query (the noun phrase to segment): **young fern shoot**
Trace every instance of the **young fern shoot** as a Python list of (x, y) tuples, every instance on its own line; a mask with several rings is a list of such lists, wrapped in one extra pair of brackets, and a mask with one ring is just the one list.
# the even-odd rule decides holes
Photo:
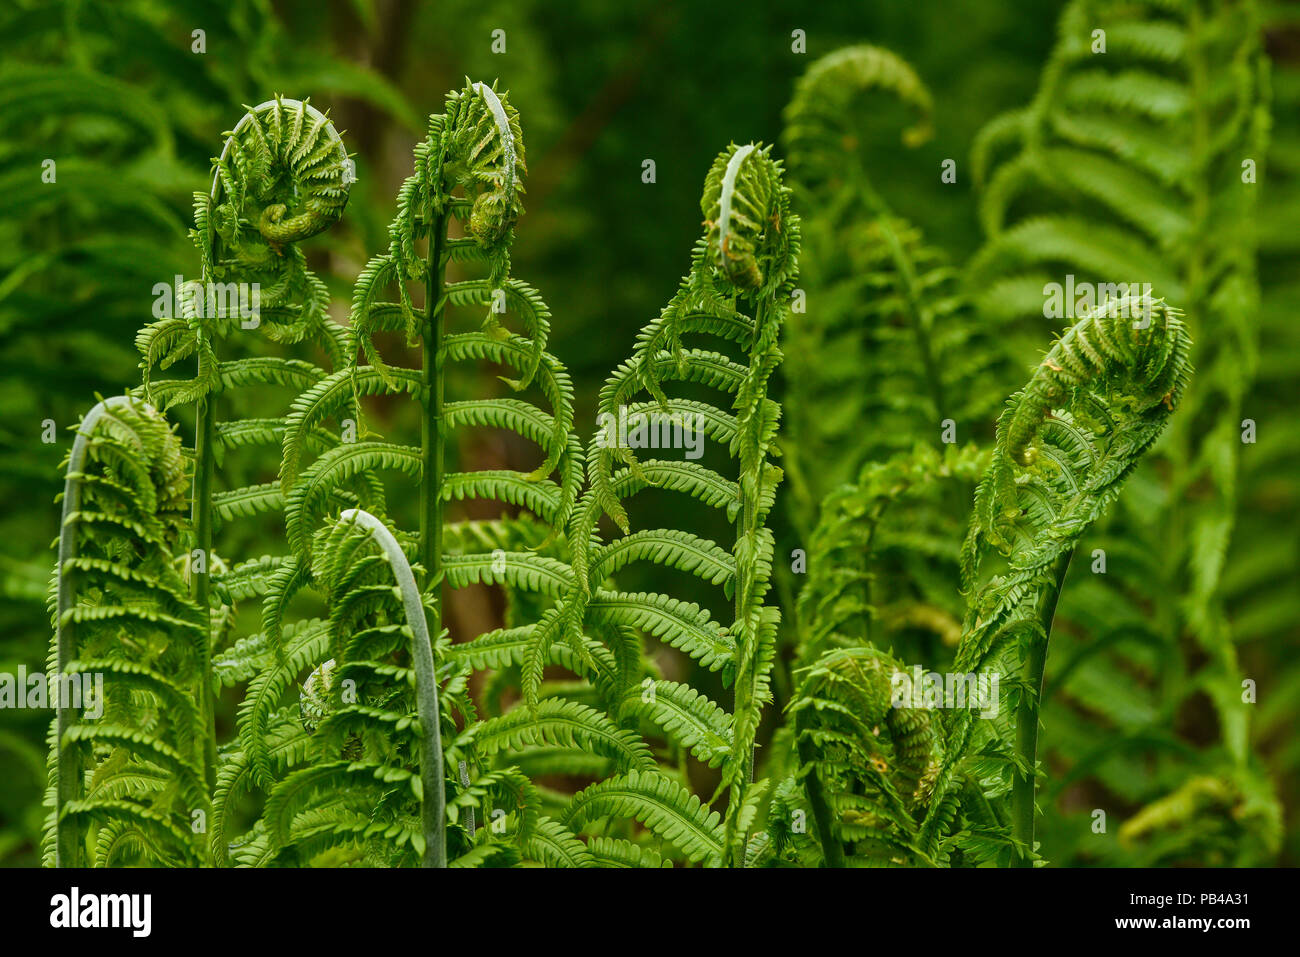
[[(305, 360), (259, 355), (224, 360), (219, 345), (237, 352), (239, 333), (261, 328), (271, 340), (291, 344), (314, 341), (335, 364), (344, 357), (345, 331), (327, 315), (328, 297), (324, 284), (308, 270), (299, 244), (340, 220), (355, 176), (345, 146), (328, 118), (306, 102), (278, 97), (250, 109), (227, 137), (221, 156), (215, 159), (211, 192), (195, 194), (195, 229), (190, 232), (201, 259), (201, 279), (174, 289), (177, 315), (164, 314), (137, 334), (146, 397), (163, 409), (196, 404), (195, 470), (192, 497), (191, 592), (205, 613), (214, 599), (225, 604), (231, 595), (222, 579), (230, 572), (231, 585), (246, 595), (261, 592), (279, 560), (269, 555), (237, 570), (227, 569), (214, 552), (214, 529), (218, 523), (282, 509), (284, 498), (278, 483), (216, 491), (216, 463), (233, 447), (278, 443), (284, 421), (273, 418), (219, 422), (216, 403), (229, 390), (259, 385), (303, 387), (324, 377), (325, 371)], [(152, 370), (196, 357), (198, 373), (191, 379), (153, 380)], [(211, 651), (230, 622), (228, 614), (211, 615), (204, 672), (210, 671)], [(204, 682), (200, 699), (206, 727), (214, 721), (211, 682)], [(210, 747), (204, 761), (209, 787), (215, 782), (216, 755)], [(337, 442), (336, 437), (316, 435), (314, 441)]]
[[(602, 391), (599, 406), (602, 424), (651, 415), (696, 430), (725, 445), (738, 470), (734, 480), (696, 462), (661, 459), (640, 461), (603, 426), (592, 441), (589, 457), (590, 486), (576, 514), (569, 541), (591, 543), (573, 558), (577, 588), (564, 610), (564, 629), (605, 635), (621, 649), (638, 630), (683, 651), (734, 683), (736, 697), (730, 714), (686, 685), (647, 678), (653, 694), (633, 685), (640, 675), (622, 670), (623, 712), (657, 724), (671, 740), (710, 765), (721, 765), (729, 800), (722, 835), (666, 780), (651, 790), (644, 775), (594, 787), (592, 796), (619, 785), (632, 795), (621, 808), (654, 828), (665, 823), (636, 802), (659, 804), (669, 796), (689, 824), (671, 828), (673, 836), (693, 835), (683, 848), (691, 857), (732, 865), (743, 861), (747, 831), (767, 786), (752, 784), (755, 738), (764, 705), (770, 701), (769, 676), (775, 653), (778, 609), (763, 603), (771, 578), (773, 537), (765, 522), (782, 472), (770, 461), (780, 408), (767, 394), (769, 380), (780, 361), (779, 330), (788, 313), (797, 267), (799, 229), (778, 164), (764, 147), (732, 145), (717, 157), (706, 179), (702, 201), (706, 231), (695, 247), (691, 270), (662, 314), (641, 331), (633, 357), (614, 372)], [(686, 531), (668, 528), (632, 531), (623, 501), (652, 487), (683, 493), (724, 511), (737, 530), (731, 551)], [(610, 574), (637, 560), (671, 566), (723, 587), (734, 603), (733, 622), (722, 628), (699, 606), (658, 593), (628, 594), (602, 588)], [(704, 401), (669, 398), (663, 385), (674, 381), (718, 390), (730, 404), (730, 412)], [(743, 360), (682, 344), (686, 335), (705, 335), (740, 348)], [(598, 527), (601, 516), (610, 516), (626, 537), (603, 544)], [(593, 818), (586, 791), (575, 796), (570, 820)], [(615, 650), (615, 658), (628, 661), (628, 652)], [(540, 679), (538, 668), (525, 692)]]
[[(787, 414), (782, 443), (789, 482), (790, 512), (801, 536), (811, 534), (820, 502), (840, 483), (855, 483), (864, 464), (907, 452), (922, 438), (938, 448), (947, 421), (965, 440), (993, 416), (1007, 387), (1005, 350), (976, 320), (960, 285), (960, 272), (889, 204), (872, 179), (873, 129), (898, 101), (912, 122), (900, 135), (904, 147), (915, 148), (931, 137), (932, 96), (910, 65), (890, 51), (866, 44), (839, 49), (815, 61), (799, 80), (784, 113), (783, 135), (796, 205), (801, 214), (805, 254), (800, 283), (813, 307), (791, 317), (783, 369)], [(964, 501), (953, 496), (953, 511), (964, 512)], [(858, 425), (873, 423), (865, 435)]]
[[(197, 865), (205, 861), (204, 848), (191, 827), (195, 815), (210, 811), (201, 765), (208, 733), (197, 705), (206, 682), (206, 624), (200, 608), (189, 598), (175, 558), (184, 526), (188, 471), (179, 440), (161, 414), (138, 400), (119, 395), (99, 403), (84, 417), (68, 458), (55, 586), (55, 631), (50, 664), (55, 713), (50, 742), (50, 813), (45, 844), (45, 861), (59, 867), (124, 864)], [(104, 677), (103, 688), (85, 686), (92, 675)]]
[[(1020, 666), (1012, 802), (1015, 862), (1029, 867), (1034, 859), (1034, 792), (1037, 775), (1037, 733), (1044, 666), (1055, 608), (1075, 544), (1112, 503), (1141, 458), (1167, 425), (1191, 377), (1190, 341), (1179, 312), (1158, 299), (1127, 297), (1110, 302), (1070, 328), (1047, 352), (1025, 389), (1013, 395), (999, 420), (992, 461), (977, 491), (969, 532), (963, 547), (963, 572), (969, 603), (954, 670), (963, 673), (978, 672), (1006, 655)], [(933, 847), (941, 821), (936, 811), (970, 742), (974, 724), (970, 711), (957, 710), (948, 730), (944, 761), (923, 829), (924, 846)], [(987, 564), (997, 558), (1001, 567), (981, 583)]]
[[(338, 559), (315, 531), (342, 505), (360, 506), (389, 523), (380, 473), (395, 472), (418, 483), (418, 535), (395, 534), (394, 539), (412, 550), (440, 675), (457, 687), (444, 689), (443, 711), (452, 743), (444, 755), (447, 785), (457, 792), (446, 817), (466, 821), (490, 794), (510, 794), (495, 804), (519, 809), (503, 843), (498, 829), (455, 827), (455, 853), (473, 862), (532, 853), (574, 858), (576, 841), (539, 818), (539, 793), (523, 773), (493, 760), (514, 741), (543, 732), (521, 727), (518, 715), (481, 722), (464, 690), (471, 668), (509, 666), (509, 647), (529, 625), (483, 635), (453, 655), (444, 630), (443, 590), (494, 583), (549, 599), (569, 589), (571, 577), (564, 561), (534, 552), (536, 528), (564, 529), (582, 479), (581, 448), (572, 434), (572, 387), (563, 366), (545, 350), (550, 314), (537, 291), (509, 274), (509, 249), (522, 207), (524, 152), (518, 114), (492, 86), (474, 82), (448, 96), (446, 112), (430, 117), (428, 137), (415, 149), (415, 171), (402, 187), (386, 253), (371, 259), (356, 282), (348, 366), (310, 386), (293, 405), (284, 433), (280, 483), (286, 491), (286, 529), (293, 556), (266, 595), (264, 625), (267, 635), (289, 635), (282, 618), (292, 596), (312, 583), (327, 588), (331, 660), (324, 644), (294, 640), (303, 657), (269, 668), (266, 692), (244, 710), (240, 737), (260, 784), (270, 789), (281, 845), (301, 840), (300, 855), (319, 851), (325, 834), (347, 846), (352, 823), (346, 817), (325, 822), (338, 785), (303, 768), (276, 784), (274, 776), (302, 759), (278, 760), (272, 751), (278, 701), (304, 663), (317, 666), (312, 680), (324, 691), (323, 720), (312, 732), (313, 742), (338, 760), (349, 753), (349, 734), (398, 741), (406, 724), (390, 707), (381, 676), (409, 672), (390, 633), (393, 613), (373, 604), (368, 580), (355, 574), (319, 579)], [(311, 436), (323, 421), (346, 414), (360, 419), (362, 397), (408, 393), (421, 404), (421, 441), (417, 447), (370, 438), (337, 446), (308, 462)], [(450, 439), (464, 428), (501, 429), (541, 448), (542, 462), (530, 472), (499, 469), (449, 472)], [(516, 397), (446, 400), (447, 370), (460, 363), (492, 363), (515, 371), (503, 380), (517, 394), (534, 385), (551, 410)], [(448, 503), (480, 498), (525, 511), (521, 517), (491, 521), (451, 521)], [(424, 349), (420, 370), (385, 363), (375, 337), (396, 330)], [(355, 704), (339, 700), (339, 669), (368, 672)], [(474, 331), (455, 331), (450, 321), (467, 309), (482, 317)], [(450, 265), (485, 267), (482, 278), (448, 279)], [(410, 834), (394, 823), (397, 861)], [(363, 831), (351, 830), (353, 853), (368, 853), (359, 839)], [(423, 786), (425, 814), (440, 801)], [(457, 732), (449, 707), (462, 714), (466, 732)], [(364, 624), (365, 641), (346, 629)], [(424, 288), (419, 304), (409, 284)]]

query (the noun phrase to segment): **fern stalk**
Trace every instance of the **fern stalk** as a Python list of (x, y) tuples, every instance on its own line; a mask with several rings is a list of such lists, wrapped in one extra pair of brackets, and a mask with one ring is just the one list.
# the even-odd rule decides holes
[(445, 868), (447, 864), (445, 827), (445, 792), (443, 784), (443, 755), (437, 679), (430, 634), (425, 617), (424, 606), (410, 566), (399, 544), (384, 524), (369, 512), (350, 508), (340, 515), (341, 522), (353, 522), (368, 530), (393, 570), (401, 596), (412, 639), (411, 656), (416, 676), (417, 711), (421, 730), (420, 755), (420, 777), (422, 785), (422, 824), (425, 842), (422, 865), (427, 868)]
[[(446, 242), (447, 222), (445, 214), (436, 217), (429, 243), (423, 346), (422, 470), (420, 487), (421, 557), (434, 598), (430, 611), (430, 626), (425, 628), (424, 607), (417, 593), (412, 597), (402, 593), (413, 632), (413, 655), (417, 670), (417, 698), (422, 730), (421, 763), (424, 794), (422, 805), (426, 845), (423, 867), (446, 867), (445, 798), (442, 777), (442, 756), (437, 688), (431, 641), (442, 633), (442, 589), (443, 517), (442, 496), (445, 450), (444, 395), (444, 355), (443, 250)], [(383, 544), (398, 575), (398, 561), (406, 565), (400, 549), (385, 528), (375, 520), (374, 533), (378, 540), (381, 531), (391, 545)]]
[[(205, 638), (202, 650), (202, 674), (211, 675), (211, 622), (209, 565), (213, 540), (212, 505), (212, 488), (215, 465), (214, 455), (215, 429), (214, 397), (208, 394), (198, 402), (197, 413), (195, 457), (196, 461), (193, 491), (192, 519), (194, 530), (194, 546), (201, 554), (202, 572), (195, 572), (192, 553), (189, 559), (191, 596), (205, 616)], [(200, 698), (200, 714), (205, 737), (204, 754), (204, 774), (210, 792), (216, 785), (215, 711), (212, 681), (206, 677), (201, 683)]]
[(805, 792), (811, 809), (816, 836), (822, 848), (824, 865), (830, 868), (840, 868), (844, 866), (843, 847), (833, 825), (833, 815), (816, 766), (816, 753), (812, 742), (807, 736), (808, 722), (803, 712), (795, 717), (797, 747), (800, 763), (806, 767)]
[(420, 485), (420, 527), (421, 560), (428, 576), (428, 587), (434, 591), (436, 600), (430, 613), (432, 618), (431, 633), (435, 638), (442, 632), (442, 601), (441, 597), (443, 534), (442, 494), (445, 452), (444, 395), (444, 355), (443, 348), (445, 305), (443, 301), (444, 273), (444, 252), (447, 228), (446, 213), (435, 218), (429, 243), (428, 270), (423, 337), (423, 391), (421, 448), (423, 464)]
[(1032, 867), (1034, 858), (1036, 774), (1039, 718), (1046, 659), (1053, 621), (1074, 549), (1068, 549), (1058, 556), (1052, 570), (1052, 587), (1042, 596), (1039, 613), (1042, 636), (1033, 640), (1022, 667), (1023, 687), (1016, 718), (1016, 747), (1020, 765), (1012, 785), (1012, 811), (1013, 835), (1017, 842), (1018, 851), (1015, 861), (1016, 867)]
[(869, 183), (859, 155), (855, 164), (859, 175), (860, 185), (867, 204), (875, 217), (875, 224), (883, 235), (891, 259), (900, 277), (902, 297), (905, 306), (937, 421), (945, 417), (947, 406), (942, 378), (931, 342), (932, 320), (922, 302), (922, 295), (913, 262), (906, 252), (900, 238), (891, 221), (892, 212), (882, 198)]
[[(204, 614), (205, 638), (202, 657), (204, 675), (211, 674), (211, 622), (209, 570), (213, 543), (212, 500), (215, 465), (215, 396), (209, 393), (202, 396), (196, 404), (195, 447), (195, 465), (192, 500), (193, 549), (198, 550), (202, 563), (202, 573), (194, 569), (192, 551), (188, 560), (190, 595)], [(204, 774), (210, 793), (215, 786), (216, 753), (215, 748), (215, 707), (211, 680), (204, 678), (200, 694), (200, 715), (207, 742), (204, 749)], [(215, 233), (203, 255), (202, 281), (204, 290), (213, 279), (210, 263), (217, 253)], [(223, 159), (229, 155), (234, 136), (246, 125), (250, 114), (245, 114), (226, 141), (222, 154)], [(211, 205), (216, 206), (219, 193), (219, 174), (215, 172), (209, 197)]]

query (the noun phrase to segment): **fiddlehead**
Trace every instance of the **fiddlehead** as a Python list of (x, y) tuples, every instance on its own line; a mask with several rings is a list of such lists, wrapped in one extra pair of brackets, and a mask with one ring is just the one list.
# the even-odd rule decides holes
[(931, 138), (933, 102), (929, 90), (909, 64), (887, 49), (866, 45), (856, 45), (839, 49), (816, 60), (797, 81), (795, 91), (785, 110), (785, 140), (790, 153), (790, 175), (803, 187), (834, 191), (844, 176), (845, 159), (857, 161), (862, 145), (860, 128), (867, 108), (864, 94), (881, 91), (904, 103), (915, 116), (915, 123), (902, 132), (901, 139), (904, 146), (915, 147)]
[[(850, 862), (881, 861), (896, 864), (935, 864), (946, 860), (942, 853), (936, 861), (919, 849), (918, 830), (941, 751), (930, 710), (913, 706), (910, 678), (905, 668), (888, 655), (870, 647), (846, 647), (828, 651), (800, 674), (800, 686), (787, 711), (793, 720), (799, 767), (794, 779), (804, 783), (826, 866), (844, 866), (844, 845), (852, 849)], [(899, 694), (904, 683), (908, 693)]]
[[(931, 136), (931, 95), (910, 65), (886, 49), (862, 45), (840, 49), (819, 59), (801, 76), (784, 116), (791, 180), (802, 215), (805, 254), (800, 286), (807, 296), (805, 308), (791, 315), (784, 375), (788, 422), (783, 446), (790, 485), (791, 514), (801, 535), (810, 536), (821, 501), (841, 483), (855, 483), (863, 464), (908, 451), (919, 435), (937, 445), (948, 423), (962, 442), (975, 438), (1006, 388), (1006, 349), (975, 320), (955, 267), (912, 226), (894, 212), (871, 180), (871, 154), (878, 141), (879, 116), (900, 101), (914, 122), (901, 135), (905, 147), (914, 148)], [(872, 422), (868, 435), (855, 426)]]
[[(820, 519), (809, 539), (807, 578), (796, 600), (796, 686), (786, 710), (791, 741), (785, 763), (779, 760), (768, 771), (783, 780), (784, 806), (768, 815), (768, 850), (758, 861), (765, 864), (798, 863), (839, 867), (847, 863), (946, 864), (953, 850), (945, 844), (927, 854), (920, 846), (919, 827), (928, 805), (928, 787), (939, 764), (942, 743), (911, 672), (872, 644), (902, 646), (905, 630), (932, 633), (942, 644), (955, 643), (961, 627), (940, 596), (898, 597), (899, 584), (889, 572), (894, 553), (917, 547), (907, 534), (917, 532), (918, 517), (938, 508), (955, 486), (972, 484), (987, 463), (987, 455), (972, 446), (939, 451), (927, 444), (863, 468), (856, 483), (839, 487), (823, 500)], [(819, 852), (807, 837), (790, 830), (790, 814), (795, 810), (811, 818)], [(927, 566), (941, 556), (926, 554)], [(884, 576), (886, 587), (877, 587), (877, 578)]]
[[(321, 281), (306, 268), (305, 256), (296, 244), (334, 225), (342, 215), (356, 170), (337, 131), (327, 117), (306, 102), (278, 97), (250, 109), (227, 136), (222, 154), (213, 160), (213, 183), (209, 193), (195, 193), (195, 227), (190, 234), (200, 254), (201, 280), (174, 290), (176, 311), (145, 327), (137, 337), (149, 397), (165, 406), (194, 402), (237, 383), (238, 369), (223, 369), (216, 353), (216, 342), (231, 337), (237, 325), (246, 330), (261, 328), (273, 339), (291, 343), (309, 339), (316, 341), (335, 359), (341, 358), (342, 331), (333, 326), (326, 313), (328, 297)], [(153, 382), (150, 375), (155, 364), (165, 369), (180, 360), (198, 356), (198, 374), (195, 379)], [(291, 383), (294, 374), (264, 361), (270, 381)]]
[[(289, 775), (273, 789), (268, 797), (266, 854), (279, 854), (300, 843), (314, 855), (330, 845), (364, 841), (381, 860), (385, 855), (374, 846), (386, 841), (400, 861), (408, 844), (425, 867), (447, 867), (444, 777), (447, 773), (441, 740), (443, 717), (423, 601), (404, 551), (389, 529), (365, 510), (346, 510), (336, 522), (322, 528), (313, 577), (331, 607), (332, 658), (315, 672), (304, 689), (304, 711), (311, 700), (310, 728), (318, 763)], [(310, 797), (334, 786), (346, 787), (350, 798), (342, 807), (331, 795), (313, 807)], [(377, 544), (382, 562), (368, 552), (367, 543)], [(367, 821), (367, 799), (378, 821)], [(398, 783), (400, 798), (388, 789)], [(391, 575), (397, 588), (386, 587)]]
[[(1128, 298), (1113, 301), (1070, 328), (1048, 351), (1025, 389), (1012, 397), (999, 421), (992, 461), (978, 488), (968, 536), (963, 547), (963, 572), (970, 598), (954, 669), (975, 674), (1010, 654), (1020, 671), (1016, 761), (1012, 792), (1017, 861), (1028, 863), (1033, 855), (1033, 803), (1039, 699), (1052, 620), (1074, 544), (1109, 507), (1143, 455), (1162, 432), (1183, 395), (1191, 375), (1190, 341), (1179, 313), (1159, 300)], [(973, 721), (969, 712), (957, 712), (947, 732), (946, 753), (923, 834), (924, 847), (935, 847), (942, 824), (939, 812), (957, 766), (970, 744)], [(996, 556), (1003, 566), (988, 578), (983, 567)]]
[[(1129, 3), (1078, 0), (1067, 5), (1037, 94), (1027, 106), (991, 122), (976, 140), (973, 156), (986, 242), (970, 264), (966, 284), (987, 319), (1022, 356), (1033, 349), (1042, 315), (1068, 319), (1146, 284), (1188, 311), (1198, 383), (1143, 476), (1141, 508), (1119, 507), (1101, 543), (1125, 573), (1090, 576), (1060, 610), (1068, 621), (1090, 623), (1087, 643), (1062, 632), (1065, 679), (1045, 703), (1051, 720), (1092, 729), (1054, 744), (1053, 760), (1075, 767), (1078, 787), (1145, 806), (1207, 771), (1236, 779), (1251, 775), (1261, 793), (1273, 788), (1269, 779), (1250, 770), (1249, 745), (1253, 708), (1243, 703), (1235, 637), (1224, 608), (1223, 573), (1239, 510), (1237, 466), (1243, 455), (1243, 400), (1256, 374), (1259, 336), (1256, 266), (1257, 187), (1242, 170), (1268, 151), (1270, 87), (1255, 2)], [(1211, 742), (1151, 734), (1159, 717), (1203, 707), (1187, 690), (1201, 688), (1213, 703), (1219, 734)], [(1112, 860), (1119, 847), (1087, 840), (1056, 852), (1055, 859)], [(1093, 30), (1103, 24), (1107, 53), (1095, 55)], [(1091, 610), (1103, 603), (1111, 611), (1100, 621)], [(1049, 800), (1046, 813), (1065, 814)]]
[[(291, 595), (305, 587), (322, 587), (322, 564), (340, 561), (330, 546), (322, 554), (316, 529), (340, 505), (360, 504), (385, 521), (389, 515), (377, 472), (398, 471), (419, 484), (419, 533), (413, 538), (397, 537), (413, 554), (441, 670), (448, 667), (462, 686), (471, 667), (511, 668), (508, 639), (536, 622), (502, 629), (466, 643), (462, 654), (443, 637), (443, 592), (475, 585), (498, 585), (544, 620), (556, 617), (548, 607), (571, 586), (561, 535), (582, 478), (581, 449), (572, 434), (572, 389), (565, 369), (545, 350), (550, 314), (537, 291), (509, 275), (509, 250), (523, 195), (524, 153), (518, 117), (505, 94), (477, 82), (448, 95), (445, 112), (430, 118), (428, 138), (415, 149), (415, 170), (401, 189), (387, 253), (372, 259), (356, 281), (349, 366), (308, 387), (295, 403), (284, 430), (281, 483), (286, 492), (286, 528), (293, 556), (279, 568), (265, 601), (264, 630), (271, 643), (289, 634), (282, 617)], [(511, 805), (521, 809), (510, 837), (514, 855), (542, 854), (551, 863), (585, 861), (557, 820), (539, 827), (537, 790), (503, 752), (595, 748), (641, 765), (642, 755), (606, 717), (592, 710), (552, 710), (539, 717), (507, 712), (480, 723), (465, 697), (465, 731), (448, 724), (446, 758), (454, 763), (452, 817), (471, 819), (479, 802), (514, 789)], [(292, 770), (300, 756), (281, 761), (272, 751), (279, 703), (305, 665), (320, 666), (329, 652), (319, 643), (295, 638), (286, 649), (287, 661), (266, 660), (258, 695), (241, 714), (241, 744), (256, 783), (272, 790), (273, 809), (283, 823), (291, 805), (274, 798), (307, 783), (311, 768)], [(311, 438), (328, 419), (359, 413), (363, 396), (409, 393), (421, 406), (422, 428), (419, 446), (380, 442), (369, 438), (320, 451)], [(498, 429), (539, 448), (542, 460), (531, 472), (502, 469), (447, 471), (460, 433), (472, 429)], [(332, 613), (326, 631), (337, 670), (370, 667), (343, 653), (342, 622), (367, 609), (376, 611), (378, 597), (352, 579), (339, 579), (326, 596)], [(449, 371), (460, 364), (490, 362), (513, 368), (518, 377), (503, 379), (515, 395), (447, 401)], [(421, 369), (404, 369), (385, 364), (374, 340), (386, 331), (401, 331), (424, 348)], [(485, 499), (524, 513), (491, 521), (451, 519), (452, 507), (468, 499)], [(393, 735), (393, 723), (373, 710), (345, 709), (351, 732)], [(456, 836), (465, 854), (505, 853), (490, 828)], [(482, 267), (486, 276), (449, 281), (446, 273), (450, 263)], [(487, 318), (469, 332), (456, 331), (451, 323), (475, 308)], [(312, 742), (344, 719), (333, 718), (311, 733)], [(539, 404), (523, 396), (530, 387), (541, 395)], [(423, 303), (408, 285), (423, 284)]]
[[(723, 835), (682, 849), (694, 860), (742, 861), (748, 827), (762, 789), (751, 789), (754, 739), (763, 706), (771, 699), (768, 684), (775, 649), (776, 609), (763, 603), (770, 582), (773, 538), (765, 523), (781, 473), (769, 460), (780, 408), (767, 394), (769, 378), (781, 360), (777, 334), (787, 314), (797, 266), (800, 229), (777, 163), (765, 148), (749, 145), (723, 150), (707, 175), (701, 205), (707, 231), (694, 250), (691, 271), (659, 318), (642, 329), (633, 357), (617, 369), (601, 391), (600, 426), (588, 453), (590, 486), (575, 514), (569, 541), (591, 543), (587, 551), (574, 557), (575, 585), (553, 633), (542, 635), (525, 670), (525, 695), (534, 700), (550, 641), (566, 634), (573, 642), (581, 631), (604, 635), (617, 647), (627, 629), (680, 649), (736, 684), (735, 706), (730, 714), (683, 686), (659, 680), (649, 699), (637, 685), (643, 676), (621, 664), (616, 683), (628, 700), (626, 711), (655, 723), (676, 745), (723, 769), (723, 785), (730, 793)], [(666, 527), (632, 532), (624, 501), (651, 487), (680, 492), (724, 510), (737, 531), (732, 549)], [(629, 594), (606, 589), (605, 576), (635, 560), (673, 566), (720, 585), (734, 602), (734, 621), (723, 628), (698, 606), (659, 594)], [(735, 480), (693, 461), (638, 460), (627, 427), (659, 430), (659, 420), (677, 428), (725, 444), (737, 470)], [(730, 411), (703, 401), (668, 398), (667, 382), (693, 383), (721, 391)], [(675, 824), (655, 813), (641, 819), (659, 834), (686, 834), (704, 825), (694, 812), (677, 802), (676, 810), (687, 817)], [(653, 784), (645, 774), (592, 787), (634, 791), (658, 803), (669, 784)], [(715, 336), (725, 349), (740, 348), (741, 359), (681, 344), (687, 334)], [(626, 533), (624, 540), (602, 543), (597, 522), (606, 514)], [(573, 806), (587, 808), (583, 791)]]
[[(197, 864), (205, 858), (191, 826), (194, 814), (207, 814), (208, 799), (202, 773), (205, 731), (196, 702), (205, 681), (205, 624), (200, 611), (189, 598), (174, 558), (185, 521), (187, 470), (178, 439), (161, 414), (140, 402), (120, 395), (99, 403), (84, 417), (68, 458), (53, 612), (55, 630), (47, 688), (57, 712), (51, 733), (50, 761), (51, 779), (46, 858), (57, 866), (110, 866), (116, 863)], [(94, 850), (87, 857), (87, 836)]]

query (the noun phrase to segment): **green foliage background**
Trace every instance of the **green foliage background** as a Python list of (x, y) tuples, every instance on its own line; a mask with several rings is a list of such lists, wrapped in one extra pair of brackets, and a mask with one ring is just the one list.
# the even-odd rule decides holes
[[(151, 316), (154, 283), (194, 272), (190, 193), (204, 188), (222, 135), (250, 105), (279, 92), (327, 108), (356, 158), (358, 175), (343, 224), (318, 240), (311, 266), (331, 284), (337, 318), (345, 318), (351, 280), (385, 240), (394, 200), (427, 117), (463, 79), (498, 80), (523, 118), (528, 146), (527, 211), (512, 256), (515, 270), (541, 289), (553, 314), (550, 347), (574, 376), (580, 435), (592, 420), (599, 387), (676, 284), (699, 226), (699, 182), (726, 142), (777, 141), (796, 80), (814, 59), (852, 42), (886, 47), (910, 62), (934, 95), (934, 138), (911, 150), (898, 144), (906, 110), (886, 97), (859, 129), (875, 187), (953, 261), (965, 262), (983, 242), (969, 162), (971, 144), (986, 121), (1030, 101), (1055, 40), (1060, 5), (1048, 2), (764, 3), (743, 6), (680, 2), (410, 2), (2, 0), (0, 8), (0, 490), (0, 672), (43, 663), (49, 636), (45, 603), (57, 523), (58, 467), (76, 421), (93, 400), (139, 380), (133, 335)], [(1260, 684), (1252, 747), (1277, 786), (1286, 814), (1278, 863), (1300, 864), (1300, 838), (1291, 820), (1300, 801), (1300, 671), (1296, 441), (1290, 417), (1297, 397), (1300, 222), (1300, 10), (1290, 3), (1264, 5), (1265, 47), (1274, 61), (1272, 145), (1260, 187), (1261, 362), (1257, 379), (1243, 406), (1262, 434), (1235, 489), (1236, 531), (1227, 559), (1225, 593), (1242, 671)], [(0, 864), (31, 865), (38, 857), (47, 713), (0, 711)], [(1046, 853), (1058, 863), (1090, 861), (1077, 831), (1107, 795), (1086, 782), (1057, 792), (1041, 828)], [(486, 588), (466, 591), (449, 610), (448, 626), (475, 635), (500, 623), (500, 598)], [(457, 452), (478, 467), (503, 467), (519, 456), (508, 444), (481, 443)], [(1217, 737), (1204, 701), (1176, 716), (1191, 741)], [(777, 525), (777, 557), (802, 546), (798, 521)], [(1032, 354), (990, 398), (994, 405), (1025, 380)], [(41, 161), (57, 160), (58, 189), (40, 184)], [(413, 427), (395, 403), (384, 431)], [(939, 182), (940, 163), (957, 160), (957, 184)], [(807, 54), (791, 52), (791, 30), (806, 30)], [(44, 421), (58, 423), (58, 442), (41, 443)], [(190, 52), (194, 29), (205, 30), (206, 53)], [(505, 30), (506, 53), (492, 53), (492, 30)], [(218, 712), (220, 736), (229, 737), (235, 714)], [(919, 437), (888, 436), (870, 440), (903, 447)], [(644, 159), (655, 160), (656, 182), (642, 182)], [(817, 356), (798, 356), (800, 366), (816, 372)], [(864, 444), (878, 424), (859, 421)], [(654, 585), (628, 576), (631, 590)]]

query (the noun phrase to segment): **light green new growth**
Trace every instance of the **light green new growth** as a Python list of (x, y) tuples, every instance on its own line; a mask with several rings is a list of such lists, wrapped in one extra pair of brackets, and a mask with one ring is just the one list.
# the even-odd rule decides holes
[(445, 810), (445, 795), (442, 783), (443, 760), (437, 683), (430, 636), (419, 591), (405, 554), (387, 527), (370, 513), (359, 509), (348, 509), (340, 515), (340, 522), (353, 522), (367, 529), (382, 551), (396, 578), (411, 635), (411, 657), (415, 665), (418, 709), (421, 732), (421, 778), (425, 850), (423, 861), (425, 867), (446, 867), (446, 842), (443, 821)]
[[(189, 599), (174, 556), (185, 517), (187, 470), (178, 438), (160, 414), (138, 400), (119, 395), (97, 404), (82, 421), (68, 459), (52, 608), (55, 628), (47, 691), (57, 712), (51, 727), (46, 862), (61, 867), (125, 864), (192, 865), (204, 862), (203, 847), (190, 828), (194, 813), (207, 813), (208, 801), (201, 769), (208, 731), (196, 704), (204, 679), (204, 625), (199, 609)], [(90, 681), (93, 675), (104, 678), (103, 694)]]

